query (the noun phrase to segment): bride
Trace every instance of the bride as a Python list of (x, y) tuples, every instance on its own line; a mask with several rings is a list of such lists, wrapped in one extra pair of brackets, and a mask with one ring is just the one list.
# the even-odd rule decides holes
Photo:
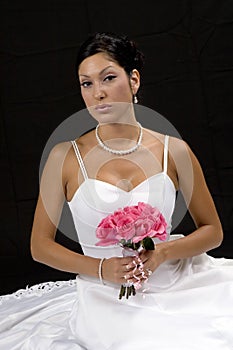
[[(41, 178), (40, 192), (35, 213), (31, 236), (31, 252), (34, 259), (52, 267), (77, 274), (76, 280), (33, 286), (30, 290), (5, 296), (1, 298), (0, 349), (50, 349), (127, 350), (134, 349), (200, 350), (209, 348), (217, 350), (230, 350), (233, 346), (233, 260), (222, 258), (216, 259), (205, 253), (220, 245), (223, 239), (222, 227), (212, 198), (206, 184), (200, 164), (188, 144), (179, 138), (144, 128), (137, 120), (135, 110), (144, 58), (134, 42), (125, 37), (109, 33), (96, 33), (88, 38), (81, 46), (77, 60), (77, 75), (80, 83), (81, 93), (89, 114), (97, 121), (97, 127), (75, 140), (57, 144), (50, 153)], [(153, 238), (153, 249), (141, 248), (137, 256), (122, 256), (122, 248), (119, 244), (99, 245), (95, 230), (102, 220), (120, 208), (141, 206), (141, 202), (159, 210), (166, 223), (166, 239)], [(78, 254), (62, 246), (54, 240), (65, 200), (69, 204), (78, 238), (84, 254)], [(185, 236), (171, 234), (177, 191), (182, 193), (189, 212), (195, 224), (195, 230)], [(128, 298), (119, 299), (120, 285), (139, 286), (135, 293)]]

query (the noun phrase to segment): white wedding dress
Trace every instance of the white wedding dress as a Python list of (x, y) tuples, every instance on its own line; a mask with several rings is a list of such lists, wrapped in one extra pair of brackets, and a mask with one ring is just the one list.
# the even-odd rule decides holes
[[(221, 258), (216, 259), (206, 254), (202, 254), (192, 258), (168, 261), (159, 267), (150, 277), (148, 282), (133, 296), (119, 300), (118, 296), (120, 286), (105, 282), (103, 286), (97, 279), (86, 276), (77, 276), (76, 280), (44, 283), (0, 298), (0, 350), (48, 350), (74, 350), (152, 350), (156, 349), (167, 350), (233, 350), (233, 260)], [(172, 216), (174, 210), (176, 193), (175, 188), (167, 173), (167, 152), (168, 138), (166, 138), (164, 153), (164, 168), (162, 172), (151, 177), (129, 192), (124, 191), (113, 185), (88, 177), (85, 167), (76, 144), (72, 142), (85, 180), (68, 203), (72, 213), (79, 240), (85, 254), (96, 257), (122, 256), (121, 248), (117, 246), (105, 247), (96, 246), (95, 230), (100, 220), (113, 211), (126, 205), (135, 205), (141, 200), (159, 208), (168, 222), (168, 231), (171, 232)], [(179, 239), (180, 235), (172, 235), (167, 239)]]

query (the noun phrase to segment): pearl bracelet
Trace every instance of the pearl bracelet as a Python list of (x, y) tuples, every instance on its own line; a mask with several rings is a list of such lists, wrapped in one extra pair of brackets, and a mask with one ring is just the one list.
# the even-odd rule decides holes
[(103, 282), (102, 271), (102, 265), (105, 259), (106, 258), (102, 258), (99, 263), (98, 273), (99, 277), (99, 279), (102, 285), (103, 283), (103, 285), (106, 283)]

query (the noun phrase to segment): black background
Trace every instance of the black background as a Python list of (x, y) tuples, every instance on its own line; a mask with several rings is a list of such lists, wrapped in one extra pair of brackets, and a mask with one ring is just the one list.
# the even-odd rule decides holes
[[(225, 235), (223, 245), (209, 253), (217, 257), (233, 257), (232, 160), (233, 66), (233, 0), (190, 0), (122, 1), (59, 0), (34, 2), (22, 0), (16, 1), (1, 1), (0, 34), (0, 78), (1, 94), (0, 149), (1, 156), (0, 169), (1, 180), (0, 203), (0, 294), (5, 294), (38, 282), (60, 279), (69, 279), (75, 275), (61, 272), (32, 261), (29, 249), (30, 233), (38, 191), (40, 159), (47, 140), (61, 122), (84, 107), (76, 80), (74, 66), (77, 51), (81, 42), (93, 31), (112, 31), (122, 34), (127, 34), (138, 43), (146, 58), (145, 68), (142, 80), (142, 99), (140, 103), (157, 111), (170, 121), (189, 144), (199, 159), (222, 222)], [(79, 247), (77, 243), (58, 232), (57, 241), (79, 252)], [(192, 228), (191, 219), (187, 216), (175, 231), (187, 234)], [(85, 119), (82, 125), (85, 129)]]

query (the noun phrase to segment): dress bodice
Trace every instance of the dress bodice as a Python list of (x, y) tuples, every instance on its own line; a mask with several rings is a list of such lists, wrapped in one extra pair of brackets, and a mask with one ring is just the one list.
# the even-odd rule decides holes
[[(96, 228), (102, 219), (116, 210), (125, 206), (137, 205), (140, 202), (145, 202), (158, 208), (164, 216), (168, 225), (167, 229), (168, 233), (168, 240), (171, 229), (171, 221), (175, 203), (176, 191), (173, 182), (167, 174), (167, 152), (168, 138), (167, 136), (164, 148), (164, 160), (163, 171), (152, 176), (143, 181), (129, 192), (125, 191), (118, 187), (109, 183), (95, 179), (88, 178), (86, 170), (76, 143), (72, 142), (78, 160), (84, 177), (84, 181), (76, 191), (71, 201), (68, 202), (72, 215), (79, 242), (81, 244), (84, 254), (94, 257), (101, 257), (122, 256), (121, 249), (119, 246), (110, 246), (104, 247), (96, 246), (97, 240), (95, 232)], [(159, 241), (155, 238), (155, 243)]]

